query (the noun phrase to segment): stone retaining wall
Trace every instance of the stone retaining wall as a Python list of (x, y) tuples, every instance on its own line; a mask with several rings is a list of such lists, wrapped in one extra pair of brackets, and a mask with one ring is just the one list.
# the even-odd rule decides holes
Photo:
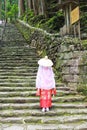
[(71, 89), (76, 89), (79, 84), (87, 84), (86, 82), (87, 80), (87, 51), (86, 49), (84, 50), (81, 44), (81, 43), (82, 42), (77, 39), (66, 37), (59, 37), (59, 35), (57, 34), (50, 34), (45, 31), (44, 31), (41, 29), (39, 29), (32, 27), (25, 23), (21, 21), (18, 21), (16, 24), (20, 31), (28, 42), (29, 44), (30, 45), (37, 48), (37, 53), (42, 57), (46, 55), (48, 55), (50, 59), (54, 62), (54, 70), (57, 76), (57, 80), (60, 82), (65, 82), (67, 86), (71, 87)]

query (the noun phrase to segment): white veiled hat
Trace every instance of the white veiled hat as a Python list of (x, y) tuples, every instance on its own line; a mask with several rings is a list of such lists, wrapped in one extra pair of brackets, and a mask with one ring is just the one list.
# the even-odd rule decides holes
[(40, 66), (50, 67), (54, 64), (53, 63), (49, 58), (48, 60), (48, 56), (45, 56), (45, 57), (39, 60), (38, 63)]

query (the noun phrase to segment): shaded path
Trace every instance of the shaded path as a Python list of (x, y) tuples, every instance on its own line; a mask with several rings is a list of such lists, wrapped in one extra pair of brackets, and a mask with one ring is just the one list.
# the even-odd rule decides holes
[(14, 25), (10, 24), (7, 24), (6, 27), (5, 33), (3, 36), (3, 40), (0, 44), (0, 130), (38, 130), (46, 130), (51, 129), (49, 130), (70, 129), (68, 130), (76, 129), (80, 129), (87, 128), (87, 108), (87, 104), (83, 101), (84, 97), (72, 91), (63, 84), (61, 83), (56, 83), (57, 89), (57, 96), (53, 98), (53, 106), (50, 112), (42, 113), (40, 109), (39, 108), (39, 98), (35, 96), (35, 81), (37, 69), (37, 62), (39, 58), (36, 52), (36, 49), (31, 47), (27, 44), (25, 40)]

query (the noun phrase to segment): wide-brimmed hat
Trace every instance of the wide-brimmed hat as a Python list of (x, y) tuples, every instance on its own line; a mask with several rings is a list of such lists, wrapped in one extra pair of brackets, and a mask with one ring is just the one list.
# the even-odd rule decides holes
[(48, 56), (44, 56), (46, 57), (40, 59), (38, 62), (39, 65), (42, 66), (46, 67), (50, 67), (54, 64), (53, 63), (49, 58), (48, 60)]

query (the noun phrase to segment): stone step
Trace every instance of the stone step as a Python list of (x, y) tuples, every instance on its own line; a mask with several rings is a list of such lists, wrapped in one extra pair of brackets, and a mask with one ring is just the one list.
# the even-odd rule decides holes
[[(84, 120), (85, 121), (87, 121), (87, 116), (84, 115), (86, 114), (82, 115), (84, 114), (81, 115), (78, 114), (74, 115), (68, 115), (70, 116), (66, 115), (62, 116), (63, 117), (59, 116), (53, 117), (52, 118), (48, 117), (44, 118), (46, 117), (41, 117), (41, 122), (48, 124), (51, 123), (49, 124), (53, 123), (52, 124), (56, 123), (54, 124), (63, 123), (70, 123), (80, 121), (80, 122)], [(40, 119), (39, 117), (38, 119)], [(25, 121), (26, 123), (26, 120)], [(29, 121), (29, 120), (28, 119), (28, 121)]]
[[(31, 83), (33, 81), (35, 82), (35, 79), (36, 79), (36, 74), (32, 73), (27, 74), (28, 76), (25, 77), (26, 73), (22, 73), (20, 75), (24, 75), (24, 76), (22, 76), (22, 78), (19, 76), (19, 74), (13, 74), (12, 77), (10, 76), (6, 78), (3, 76), (3, 78), (0, 79), (0, 82), (2, 82), (3, 83), (4, 82), (5, 83), (13, 82), (14, 83), (14, 82), (19, 82), (20, 84), (21, 82), (30, 82), (31, 79)], [(7, 73), (7, 75), (10, 75), (10, 73), (9, 74)], [(13, 76), (14, 75), (14, 77)], [(4, 75), (4, 74), (3, 74)], [(12, 77), (13, 77), (13, 78)]]
[(51, 116), (46, 116), (46, 114), (42, 113), (44, 116), (39, 116), (41, 117), (37, 116), (39, 117), (32, 116), (34, 117), (30, 116), (26, 117), (22, 116), (18, 117), (13, 117), (1, 118), (0, 123), (4, 123), (2, 124), (7, 123), (9, 123), (16, 124), (14, 123), (19, 124), (26, 124), (26, 123), (30, 124), (34, 123), (35, 124), (41, 124), (39, 125), (44, 124), (52, 124), (50, 125), (55, 124), (57, 125), (61, 123), (63, 124), (67, 123), (71, 123), (75, 122), (76, 124), (79, 123), (84, 122), (82, 121), (87, 122), (87, 116), (84, 115), (86, 114), (82, 114), (78, 115), (79, 114), (73, 115), (69, 115), (59, 116), (55, 116), (51, 118), (49, 117)]
[[(0, 86), (6, 86), (10, 87), (10, 84), (13, 85), (14, 88), (14, 85), (27, 85), (29, 86), (27, 87), (32, 87), (28, 85), (31, 84), (29, 85), (33, 84), (35, 87), (36, 81), (36, 75), (34, 76), (31, 75), (33, 74), (29, 75), (23, 74), (24, 75), (21, 77), (19, 76), (22, 75), (22, 74), (17, 74), (17, 75), (15, 78), (16, 73), (13, 78), (13, 76), (4, 77), (3, 75), (3, 78), (0, 79)], [(64, 90), (69, 91), (70, 89), (71, 88), (61, 86), (65, 89), (62, 90), (66, 89)], [(56, 83), (56, 87), (62, 87), (57, 83)], [(25, 86), (25, 87), (26, 87), (27, 86)]]
[(5, 80), (11, 80), (9, 79), (14, 80), (20, 80), (21, 82), (22, 79), (25, 80), (29, 79), (31, 76), (31, 78), (36, 79), (36, 76), (29, 75), (25, 76), (26, 75), (19, 75), (21, 76), (17, 75), (19, 76), (15, 75), (0, 75), (0, 78), (3, 82), (3, 80), (7, 81)]
[[(13, 51), (18, 50), (22, 50), (27, 51), (25, 50), (30, 50), (30, 54), (32, 52), (36, 52), (37, 51), (36, 48), (31, 48), (25, 41), (25, 43), (21, 45), (22, 44), (18, 44), (16, 45), (15, 41), (13, 45), (12, 43), (11, 46), (10, 43), (8, 44), (5, 44), (5, 46), (2, 46), (1, 49), (6, 50), (8, 50), (8, 52), (11, 48), (11, 52), (13, 49)], [(9, 45), (10, 45), (9, 47), (8, 45)], [(0, 53), (1, 53), (1, 52), (0, 51)]]
[(35, 57), (38, 61), (38, 56), (37, 55), (33, 56), (32, 57), (32, 53), (31, 55), (27, 54), (22, 54), (12, 53), (6, 54), (8, 53), (4, 54), (6, 53), (2, 53), (1, 52), (0, 57), (5, 59), (6, 58), (12, 59), (13, 58), (14, 60), (15, 56), (17, 58), (21, 58), (25, 59), (25, 56), (27, 60), (28, 56), (30, 58), (34, 58), (35, 60)]
[[(26, 72), (27, 71), (23, 72), (19, 72), (21, 71), (16, 72), (12, 71), (14, 72), (10, 71), (12, 72), (5, 71), (7, 72), (1, 72), (0, 74), (0, 78), (1, 76), (5, 77), (3, 76), (8, 76), (9, 77), (14, 76), (18, 78), (18, 76), (28, 76), (29, 78), (36, 79), (36, 73), (32, 73), (28, 71)], [(2, 80), (3, 83), (3, 80), (7, 80), (5, 79)]]
[[(14, 66), (13, 62), (11, 67), (9, 63), (9, 65), (4, 63), (5, 65), (3, 67), (1, 62), (0, 67), (0, 71), (3, 72), (6, 70), (11, 71), (13, 68), (13, 72), (17, 70), (15, 69), (19, 69), (19, 71), (22, 71), (22, 68), (24, 70), (25, 68), (25, 72), (27, 68), (28, 69), (31, 71), (34, 69), (32, 68), (38, 69), (38, 65), (36, 64), (36, 66), (32, 66), (31, 65), (31, 63), (26, 62), (28, 63), (25, 64), (25, 63), (20, 64), (22, 63), (18, 63), (21, 65), (19, 67), (16, 63)], [(32, 64), (32, 65), (34, 64), (36, 63), (33, 63)], [(30, 68), (29, 65), (31, 66)], [(29, 69), (31, 68), (32, 70)], [(1, 71), (1, 69), (2, 69), (2, 70)]]
[[(28, 94), (29, 92), (29, 94), (34, 96), (34, 93), (36, 93), (36, 88), (34, 84), (31, 88), (29, 84), (24, 85), (21, 83), (20, 87), (17, 83), (16, 85), (17, 82), (15, 82), (15, 85), (11, 84), (10, 80), (9, 82), (10, 82), (7, 86), (1, 85), (0, 88), (0, 93), (1, 95), (5, 95), (6, 97), (6, 94), (10, 95), (11, 93), (11, 96), (13, 92), (13, 96), (14, 95), (18, 94), (22, 92), (22, 93), (26, 93), (24, 94), (25, 96), (27, 92)], [(75, 91), (71, 91), (70, 88), (66, 87), (68, 88), (62, 87), (61, 88), (58, 84), (58, 86), (56, 85), (57, 96), (58, 95), (63, 95), (61, 96), (72, 94), (70, 95), (74, 95), (79, 94)]]
[[(4, 97), (4, 95), (7, 96), (7, 95), (11, 96), (13, 93), (13, 97), (15, 94), (15, 96), (19, 94), (26, 96), (26, 94), (29, 95), (33, 95), (33, 97), (36, 92), (36, 88), (34, 83), (34, 85), (31, 84), (31, 88), (30, 86), (29, 88), (30, 84), (25, 84), (17, 85), (19, 84), (15, 85), (17, 84), (13, 85), (9, 83), (7, 86), (2, 85), (1, 87), (0, 85), (0, 95), (1, 93), (0, 98), (2, 94)], [(79, 94), (75, 91), (68, 91), (64, 88), (63, 87), (61, 91), (61, 87), (56, 87), (56, 91), (58, 96), (62, 95), (60, 96), (69, 95), (74, 95)]]
[[(14, 72), (16, 71), (11, 72), (13, 71), (8, 72), (10, 71), (6, 71), (6, 74), (5, 72), (1, 73), (0, 74), (0, 82), (15, 81), (13, 82), (17, 81), (21, 82), (21, 80), (23, 81), (27, 80), (25, 81), (29, 80), (30, 82), (30, 79), (34, 80), (35, 82), (37, 74), (35, 70), (32, 70), (32, 73), (30, 70), (29, 73), (27, 69), (25, 72), (20, 72), (20, 70), (18, 71)], [(55, 77), (55, 82), (57, 79), (57, 77)], [(57, 81), (56, 84), (57, 85), (58, 85)], [(61, 83), (60, 87), (62, 85)], [(27, 72), (26, 73), (26, 71), (27, 71)]]
[(30, 66), (25, 66), (27, 67), (23, 66), (13, 66), (15, 67), (11, 66), (0, 66), (0, 71), (2, 68), (2, 72), (4, 70), (8, 71), (13, 70), (11, 71), (17, 70), (17, 71), (21, 69), (22, 70), (26, 69), (25, 68), (29, 70), (37, 70), (37, 65), (36, 67)]
[(25, 62), (23, 61), (30, 62), (28, 61), (32, 62), (36, 62), (36, 64), (39, 59), (40, 58), (28, 58), (26, 55), (26, 58), (24, 57), (21, 58), (21, 56), (17, 57), (13, 57), (15, 58), (11, 57), (7, 58), (8, 57), (2, 57), (4, 58), (0, 57), (0, 63), (4, 62), (9, 63), (10, 62), (14, 63), (15, 61), (18, 62)]
[[(77, 108), (71, 109), (73, 108), (69, 109), (57, 108), (57, 110), (54, 109), (53, 111), (52, 108), (49, 112), (43, 113), (40, 109), (34, 110), (36, 109), (28, 109), (30, 110), (26, 109), (18, 110), (12, 110), (14, 109), (0, 111), (0, 117), (2, 118), (15, 117), (13, 118), (18, 117), (24, 116), (25, 118), (28, 117), (32, 116), (37, 118), (37, 116), (40, 117), (44, 117), (45, 114), (45, 118), (49, 118), (48, 117), (50, 118), (50, 116), (53, 116), (53, 118), (57, 118), (57, 116), (60, 117), (66, 115), (71, 115), (69, 116), (73, 115), (72, 116), (79, 114), (77, 115), (83, 115), (85, 118), (85, 114), (87, 114), (87, 109), (83, 108), (85, 109), (77, 109), (79, 108), (75, 109)], [(87, 116), (86, 119), (87, 121)]]
[[(5, 87), (33, 87), (34, 86), (35, 87), (35, 83), (37, 83), (35, 82), (35, 79), (32, 79), (32, 77), (31, 76), (29, 77), (29, 76), (28, 76), (24, 74), (23, 76), (25, 76), (24, 79), (26, 79), (26, 77), (29, 78), (28, 81), (25, 81), (23, 82), (22, 81), (21, 82), (20, 81), (18, 82), (18, 81), (15, 82), (16, 81), (12, 82), (10, 80), (11, 77), (9, 78), (9, 82), (0, 82), (0, 87), (2, 87), (3, 86), (4, 87), (5, 86)], [(61, 87), (63, 84), (58, 84), (58, 83), (56, 83), (56, 87)], [(19, 75), (19, 77), (21, 76)], [(23, 77), (22, 78), (23, 78)], [(31, 77), (31, 78), (30, 77)]]
[[(21, 96), (17, 96), (15, 97), (0, 97), (0, 103), (30, 103), (39, 102), (39, 97), (33, 96), (35, 97), (30, 96), (26, 97)], [(53, 103), (54, 102), (58, 103), (56, 102), (63, 102), (61, 103), (66, 102), (70, 102), (68, 103), (73, 102), (77, 102), (82, 101), (86, 98), (84, 96), (78, 95), (75, 96), (71, 95), (67, 95), (63, 96), (58, 96), (60, 97), (57, 96), (53, 97), (52, 101), (53, 99)]]
[(9, 62), (13, 63), (18, 62), (16, 63), (21, 63), (28, 62), (26, 63), (32, 62), (33, 63), (37, 63), (38, 60), (36, 59), (31, 59), (25, 58), (27, 59), (21, 58), (23, 59), (8, 59), (10, 60), (6, 59), (2, 59), (0, 60), (0, 64), (4, 63), (2, 64), (7, 63), (11, 63)]
[[(35, 96), (36, 92), (37, 91), (31, 90), (29, 90), (25, 91), (27, 90), (17, 91), (17, 90), (14, 92), (15, 91), (11, 92), (8, 90), (8, 92), (3, 92), (5, 91), (0, 92), (0, 97), (13, 97), (20, 96), (24, 97)], [(71, 92), (60, 90), (58, 90), (56, 95), (60, 96), (71, 95), (69, 94), (75, 95), (77, 93)]]
[(25, 69), (27, 68), (23, 69), (19, 69), (19, 70), (15, 68), (13, 70), (11, 69), (6, 70), (8, 69), (3, 69), (1, 70), (0, 68), (0, 73), (3, 74), (5, 74), (6, 71), (7, 75), (9, 73), (14, 73), (12, 74), (20, 72), (21, 73), (28, 73), (29, 75), (32, 74), (32, 75), (37, 73), (37, 69), (34, 69), (34, 71), (32, 66), (32, 69)]
[[(12, 87), (0, 86), (0, 93), (1, 91), (4, 92), (8, 92), (15, 91), (13, 92), (18, 91), (16, 92), (21, 91), (30, 91), (31, 90), (32, 91), (36, 90), (35, 86), (29, 87), (31, 86), (27, 87), (23, 86), (25, 87), (18, 87), (20, 86), (16, 87)], [(56, 88), (58, 92), (62, 92), (63, 91), (67, 92), (71, 92), (70, 89), (71, 88), (65, 87), (67, 88), (58, 86)]]
[[(12, 103), (0, 103), (0, 110), (8, 110), (6, 109), (11, 110), (9, 109), (16, 110), (21, 110), (24, 109), (22, 110), (27, 109), (29, 110), (30, 109), (34, 110), (32, 109), (37, 109), (35, 110), (40, 109), (39, 106), (39, 102), (34, 102), (36, 103), (14, 103), (16, 104)], [(65, 102), (66, 103), (58, 103), (60, 102), (54, 103), (53, 101), (51, 111), (52, 111), (56, 112), (53, 110), (57, 109), (55, 110), (61, 109), (59, 110), (64, 109), (64, 110), (67, 109), (72, 109), (70, 108), (74, 109), (75, 108), (79, 110), (80, 109), (84, 109), (85, 108), (86, 110), (87, 106), (87, 103), (86, 102), (80, 103), (82, 102), (78, 102), (74, 103), (76, 102), (69, 103)]]
[(9, 125), (5, 124), (0, 126), (0, 128), (4, 130), (4, 129), (7, 130), (86, 130), (87, 128), (87, 124), (84, 120), (84, 122), (82, 122), (82, 124), (78, 122), (74, 123), (66, 123), (62, 124), (64, 123), (52, 124), (36, 124), (34, 123), (30, 124), (26, 124), (23, 120), (23, 123), (21, 124), (7, 124)]
[(8, 86), (13, 85), (13, 86), (20, 85), (18, 86), (24, 85), (28, 85), (28, 86), (32, 84), (34, 85), (35, 84), (35, 80), (31, 78), (32, 79), (27, 80), (29, 81), (23, 81), (25, 82), (19, 81), (20, 82), (16, 81), (13, 81), (9, 80), (9, 82), (0, 82), (0, 86), (4, 86), (4, 85)]
[[(32, 54), (34, 58), (34, 54), (36, 58), (36, 55), (38, 59), (39, 58), (36, 52), (37, 52), (35, 47), (35, 49), (34, 49), (30, 47), (31, 48), (27, 48), (25, 45), (24, 47), (18, 46), (18, 48), (15, 48), (13, 44), (13, 48), (11, 47), (12, 48), (8, 47), (10, 48), (7, 47), (11, 45), (8, 45), (4, 47), (2, 46), (1, 46), (0, 50), (0, 54), (4, 56), (4, 55), (8, 54), (18, 54), (19, 56), (19, 54), (23, 55), (27, 55), (27, 54), (31, 56)], [(1, 44), (3, 45), (5, 44)], [(27, 45), (28, 45), (28, 44), (27, 43)], [(20, 47), (21, 47), (21, 48), (20, 49)], [(4, 53), (3, 54), (3, 52), (4, 52)], [(23, 54), (23, 52), (24, 52), (24, 53)], [(9, 56), (10, 56), (11, 55), (9, 55)]]
[[(24, 46), (22, 47), (23, 46), (18, 46), (18, 48), (15, 48), (14, 45), (12, 49), (12, 44), (10, 48), (10, 45), (9, 47), (7, 46), (3, 47), (2, 45), (0, 49), (1, 50), (2, 50), (1, 52), (0, 50), (0, 54), (3, 54), (2, 51), (4, 52), (5, 55), (7, 53), (8, 54), (13, 52), (14, 54), (16, 51), (17, 54), (21, 54), (19, 53), (24, 54), (23, 52), (25, 52), (25, 54), (33, 54), (33, 57), (35, 53), (37, 56), (36, 49), (29, 47)], [(15, 44), (15, 43), (14, 42), (14, 44)], [(9, 54), (9, 56), (10, 56), (10, 55)]]
[(34, 63), (30, 62), (26, 62), (18, 63), (20, 62), (12, 63), (13, 62), (9, 63), (11, 62), (7, 63), (6, 62), (4, 63), (3, 61), (1, 64), (0, 62), (0, 66), (30, 66), (28, 65), (33, 66), (37, 66), (36, 61), (35, 63), (33, 62)]
[[(16, 62), (20, 61), (18, 62), (22, 61), (20, 62), (24, 61), (28, 61), (27, 62), (31, 60), (32, 62), (35, 61), (33, 62), (37, 61), (36, 62), (41, 58), (39, 58), (36, 56), (32, 56), (32, 54), (27, 53), (29, 54), (19, 54), (15, 53), (11, 52), (13, 53), (9, 52), (9, 54), (5, 53), (7, 54), (4, 53), (0, 54), (0, 62), (9, 62), (13, 61), (11, 62), (18, 61)], [(25, 51), (25, 53), (26, 53), (26, 52)]]

